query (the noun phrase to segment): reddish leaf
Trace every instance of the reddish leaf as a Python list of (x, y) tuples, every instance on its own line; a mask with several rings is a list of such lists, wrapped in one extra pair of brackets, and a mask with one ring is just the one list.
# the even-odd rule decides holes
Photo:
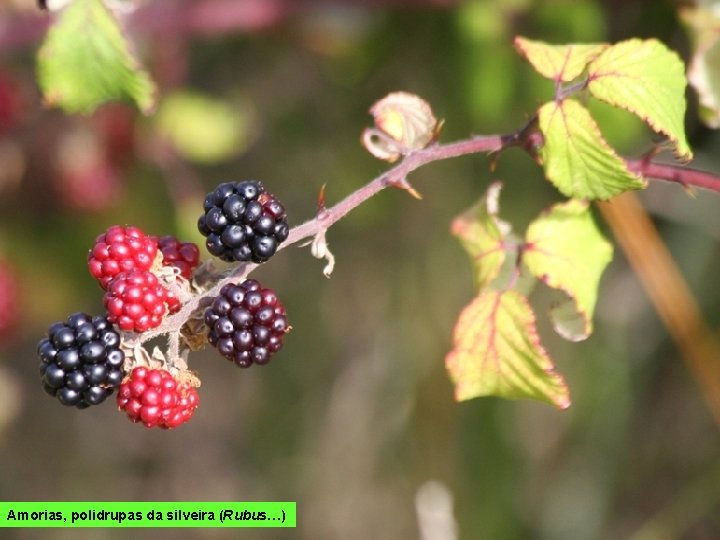
[(509, 398), (527, 398), (543, 401), (565, 410), (570, 404), (569, 391), (561, 375), (557, 373), (550, 358), (540, 344), (535, 325), (535, 318), (527, 299), (516, 291), (484, 292), (474, 299), (461, 313), (454, 331), (454, 347), (446, 358), (446, 366), (455, 385), (456, 400), (462, 400), (491, 395)]

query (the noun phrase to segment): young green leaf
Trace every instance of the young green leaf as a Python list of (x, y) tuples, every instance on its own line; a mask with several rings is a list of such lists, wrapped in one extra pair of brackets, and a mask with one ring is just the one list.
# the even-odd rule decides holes
[(462, 310), (454, 331), (454, 347), (446, 357), (446, 367), (455, 386), (456, 399), (460, 401), (482, 396), (492, 395), (507, 398), (525, 398), (543, 401), (564, 409), (570, 406), (569, 390), (561, 375), (557, 373), (551, 360), (540, 343), (535, 326), (535, 318), (526, 297), (512, 290), (502, 292), (483, 292)]
[(544, 104), (538, 112), (540, 128), (544, 136), (544, 144), (541, 151), (546, 177), (564, 194), (570, 197), (590, 199), (606, 199), (628, 190), (646, 187), (643, 179), (628, 170), (625, 163), (605, 141), (595, 121), (584, 107), (573, 99), (566, 99), (558, 102), (554, 101)]
[(147, 73), (140, 68), (130, 51), (129, 45), (116, 20), (100, 0), (76, 0), (63, 10), (51, 28), (38, 54), (38, 80), (47, 104), (60, 107), (69, 113), (81, 113), (88, 114), (104, 102), (112, 100), (133, 100), (143, 112), (148, 113), (154, 105), (155, 87)]
[(667, 136), (674, 143), (676, 154), (686, 160), (692, 159), (692, 152), (686, 140), (684, 127), (686, 78), (684, 64), (677, 54), (655, 39), (644, 40), (630, 39), (607, 48), (588, 65), (588, 89), (596, 97), (610, 104), (627, 110), (638, 116), (654, 130)]
[(574, 306), (563, 302), (550, 312), (556, 331), (565, 338), (575, 342), (585, 339), (592, 333), (592, 317), (596, 303), (599, 281), (603, 271), (612, 258), (612, 246), (602, 235), (595, 224), (586, 201), (572, 200), (554, 206), (530, 224), (526, 236), (526, 248), (523, 255), (523, 261), (531, 273), (551, 287), (562, 290), (574, 302)]
[(452, 233), (459, 238), (461, 243), (472, 259), (475, 272), (475, 279), (478, 290), (482, 290), (497, 277), (503, 265), (505, 258), (504, 239), (510, 232), (510, 225), (498, 219), (499, 203), (499, 196), (502, 184), (496, 181), (488, 188), (486, 196), (473, 206), (455, 219), (451, 226)]
[(589, 62), (599, 55), (609, 45), (604, 43), (590, 44), (553, 45), (538, 41), (530, 40), (522, 37), (516, 37), (514, 42), (516, 48), (542, 76), (556, 81), (565, 82), (572, 81), (581, 75)]

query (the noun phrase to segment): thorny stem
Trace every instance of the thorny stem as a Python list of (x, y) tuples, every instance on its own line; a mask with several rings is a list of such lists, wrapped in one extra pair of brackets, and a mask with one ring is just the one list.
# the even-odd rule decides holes
[[(401, 184), (408, 174), (428, 163), (460, 156), (485, 152), (492, 153), (520, 143), (516, 135), (506, 136), (491, 135), (493, 136), (477, 136), (469, 139), (443, 145), (435, 144), (406, 156), (399, 164), (374, 179), (331, 207), (322, 209), (317, 216), (293, 228), (290, 232), (287, 240), (279, 246), (279, 250), (314, 237), (334, 224), (351, 211), (387, 187)], [(195, 312), (208, 306), (225, 284), (241, 282), (258, 264), (245, 263), (239, 265), (207, 291), (190, 298), (178, 312), (166, 318), (162, 325), (155, 329), (128, 337), (129, 345), (143, 344), (159, 336), (169, 335), (169, 359), (171, 363), (179, 352), (179, 342), (178, 335), (183, 325)]]
[(466, 140), (444, 145), (434, 145), (408, 155), (399, 164), (349, 195), (334, 206), (321, 211), (318, 216), (292, 229), (287, 240), (283, 245), (284, 247), (315, 236), (321, 231), (328, 228), (341, 219), (349, 212), (387, 187), (400, 185), (409, 174), (424, 165), (432, 162), (464, 155), (483, 152), (494, 153), (510, 145), (500, 136), (479, 136)]
[[(399, 163), (361, 187), (331, 207), (321, 209), (315, 217), (291, 229), (287, 240), (278, 247), (281, 249), (318, 236), (357, 207), (388, 187), (408, 187), (407, 176), (418, 168), (433, 162), (478, 153), (496, 154), (507, 148), (515, 146), (521, 147), (534, 157), (538, 146), (542, 144), (542, 136), (537, 129), (537, 119), (533, 116), (523, 128), (511, 134), (480, 136), (445, 144), (434, 143), (423, 149), (410, 153)], [(225, 284), (241, 282), (258, 264), (244, 263), (233, 268), (209, 290), (192, 296), (183, 305), (179, 312), (168, 317), (160, 327), (142, 334), (127, 336), (131, 345), (141, 345), (159, 336), (168, 335), (170, 362), (174, 362), (179, 353), (179, 334), (182, 327), (196, 312), (209, 306)], [(655, 163), (646, 158), (626, 160), (629, 169), (645, 177), (675, 182), (685, 187), (694, 186), (720, 192), (720, 176), (679, 165)]]
[(646, 158), (625, 160), (630, 171), (637, 173), (649, 179), (655, 179), (664, 180), (677, 183), (687, 188), (692, 186), (720, 192), (720, 177), (716, 174), (675, 164), (669, 164), (653, 162)]

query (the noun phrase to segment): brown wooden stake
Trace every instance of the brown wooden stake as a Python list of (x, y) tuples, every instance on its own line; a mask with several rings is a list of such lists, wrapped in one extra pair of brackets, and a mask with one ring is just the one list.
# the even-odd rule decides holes
[(702, 391), (706, 403), (716, 423), (720, 428), (720, 345), (703, 318), (698, 304), (651, 219), (634, 193), (628, 192), (607, 202), (598, 203), (598, 207), (612, 230), (618, 242), (649, 296), (658, 314), (681, 353)]

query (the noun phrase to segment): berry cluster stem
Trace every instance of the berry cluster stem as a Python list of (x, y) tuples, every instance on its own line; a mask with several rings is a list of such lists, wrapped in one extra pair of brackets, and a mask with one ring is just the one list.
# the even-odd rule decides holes
[[(510, 147), (521, 147), (534, 157), (534, 150), (541, 141), (541, 135), (536, 129), (536, 124), (533, 120), (512, 134), (476, 136), (447, 144), (434, 143), (427, 147), (408, 154), (398, 164), (373, 179), (331, 207), (321, 209), (315, 217), (291, 229), (288, 238), (278, 249), (283, 249), (294, 244), (323, 235), (333, 224), (345, 217), (348, 213), (388, 187), (399, 187), (405, 189), (412, 189), (407, 180), (408, 175), (419, 168), (433, 162), (468, 155), (483, 153), (492, 155)], [(173, 353), (177, 352), (180, 329), (198, 311), (207, 308), (223, 286), (229, 283), (241, 283), (258, 264), (253, 263), (240, 263), (206, 292), (190, 297), (178, 312), (168, 317), (161, 326), (130, 338), (132, 344), (143, 344), (159, 336), (169, 335), (169, 346)], [(675, 182), (685, 187), (694, 186), (720, 192), (720, 176), (714, 174), (676, 165), (657, 163), (645, 158), (626, 160), (630, 170), (640, 173), (649, 178)]]
[(495, 135), (474, 137), (470, 139), (444, 145), (436, 144), (408, 155), (397, 165), (374, 179), (346, 197), (331, 208), (322, 209), (316, 217), (292, 229), (283, 247), (314, 237), (322, 231), (327, 229), (357, 207), (387, 187), (400, 186), (404, 184), (408, 175), (422, 166), (432, 162), (470, 154), (498, 152), (508, 145), (504, 142), (506, 137)]

